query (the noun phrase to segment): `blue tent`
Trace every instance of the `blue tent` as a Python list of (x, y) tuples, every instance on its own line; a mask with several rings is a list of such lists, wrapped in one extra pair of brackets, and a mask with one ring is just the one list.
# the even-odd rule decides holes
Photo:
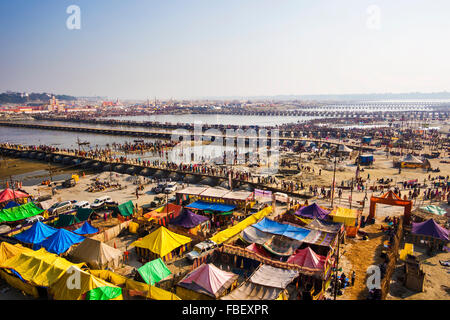
[(307, 236), (308, 236), (311, 230), (299, 227), (297, 227), (287, 224), (280, 223), (266, 218), (257, 223), (252, 226), (261, 231), (278, 235), (281, 235), (293, 239), (301, 241)]
[(88, 221), (87, 221), (80, 227), (72, 232), (81, 235), (96, 234), (99, 230), (88, 223)]
[(46, 249), (47, 251), (58, 255), (65, 252), (73, 245), (84, 241), (85, 237), (74, 233), (64, 229), (60, 229), (51, 236), (40, 243), (36, 245), (36, 250), (42, 247)]
[(58, 231), (58, 230), (43, 223), (39, 221), (32, 225), (32, 227), (14, 236), (18, 240), (24, 243), (36, 244), (41, 242), (52, 235)]
[(235, 205), (231, 205), (216, 203), (212, 203), (201, 201), (196, 201), (186, 206), (186, 208), (189, 208), (201, 210), (206, 210), (222, 212), (228, 212), (235, 209), (236, 207)]
[(10, 201), (3, 209), (8, 209), (14, 207), (20, 206), (19, 204), (14, 201)]

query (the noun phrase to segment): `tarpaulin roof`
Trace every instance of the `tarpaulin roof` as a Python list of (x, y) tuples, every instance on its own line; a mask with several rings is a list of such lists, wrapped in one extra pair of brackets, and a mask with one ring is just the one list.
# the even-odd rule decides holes
[(87, 238), (69, 253), (71, 258), (74, 262), (85, 262), (91, 267), (97, 269), (102, 269), (106, 267), (116, 268), (119, 267), (119, 264), (122, 259), (123, 255), (122, 251), (114, 248), (98, 240)]
[(442, 227), (432, 219), (419, 223), (412, 223), (412, 234), (416, 234), (421, 235), (430, 236), (434, 238), (438, 238), (444, 240), (449, 241), (449, 230)]
[(86, 238), (84, 237), (64, 229), (60, 229), (49, 237), (36, 245), (36, 248), (44, 248), (48, 251), (52, 253), (59, 254), (66, 252), (72, 245), (82, 242)]
[(258, 284), (255, 284), (249, 281), (247, 281), (227, 295), (220, 298), (222, 300), (276, 300), (278, 296), (279, 296), (283, 289), (272, 287), (263, 286)]
[(297, 215), (313, 219), (314, 218), (323, 220), (327, 218), (330, 212), (320, 207), (315, 203), (311, 204), (312, 205), (302, 207), (294, 213)]
[(298, 265), (302, 267), (321, 270), (324, 268), (326, 257), (317, 254), (309, 247), (302, 249), (298, 249), (292, 256), (288, 258), (287, 262)]
[(145, 214), (144, 215), (145, 218), (158, 220), (165, 217), (169, 214), (173, 214), (176, 216), (182, 211), (183, 207), (172, 203), (168, 203), (168, 204), (149, 212)]
[(267, 232), (274, 234), (282, 235), (289, 238), (301, 241), (312, 231), (304, 228), (298, 227), (288, 224), (284, 224), (265, 218), (253, 226), (258, 229), (262, 231)]
[(161, 257), (165, 256), (172, 251), (177, 248), (183, 245), (192, 241), (191, 238), (181, 235), (174, 233), (162, 226), (156, 230), (142, 239), (134, 242), (130, 245), (134, 246), (148, 249), (153, 252), (161, 256)]
[(246, 228), (241, 232), (241, 238), (245, 241), (249, 243), (256, 243), (262, 245), (267, 241), (273, 236), (271, 233), (261, 231), (253, 226), (250, 226)]
[(258, 268), (249, 279), (250, 282), (261, 285), (283, 289), (285, 289), (293, 280), (299, 276), (299, 272), (297, 270), (293, 270), (278, 268), (273, 267), (269, 265), (262, 264)]
[(19, 255), (21, 252), (28, 251), (32, 250), (19, 244), (12, 245), (12, 244), (4, 241), (0, 243), (0, 265), (5, 261), (13, 257)]
[[(92, 294), (86, 295), (86, 299), (95, 300), (123, 300), (121, 288), (114, 285), (83, 270), (76, 266), (72, 266), (58, 278), (50, 288), (50, 292), (55, 300), (81, 300), (84, 294), (90, 292), (91, 290), (95, 290)], [(78, 275), (77, 286), (68, 287), (68, 283), (73, 283), (72, 277), (73, 279), (75, 271)], [(104, 288), (99, 292), (96, 288)], [(107, 289), (107, 287), (114, 288), (116, 289)]]
[(423, 162), (423, 161), (411, 154), (406, 154), (401, 161), (403, 162), (417, 164), (422, 164)]
[(11, 200), (13, 200), (16, 198), (25, 198), (31, 196), (28, 194), (20, 191), (9, 189), (11, 188), (7, 188), (0, 192), (0, 203)]
[(75, 216), (80, 222), (88, 220), (90, 216), (94, 211), (93, 209), (89, 208), (78, 208)]
[(196, 214), (191, 211), (186, 209), (183, 213), (176, 218), (171, 221), (170, 224), (171, 224), (183, 227), (189, 229), (193, 228), (209, 219), (208, 217)]
[(218, 268), (212, 264), (203, 264), (191, 272), (182, 280), (177, 284), (179, 285), (197, 292), (202, 292), (214, 297), (218, 297), (225, 290), (238, 278), (238, 275), (233, 273), (222, 270)]
[(30, 228), (14, 236), (15, 238), (24, 243), (36, 244), (41, 242), (52, 235), (58, 231), (58, 230), (43, 223), (39, 221), (34, 223)]
[(322, 221), (317, 219), (314, 219), (304, 227), (312, 230), (316, 230), (328, 232), (333, 233), (338, 233), (342, 228), (342, 223), (338, 223), (326, 221)]
[(263, 245), (265, 249), (274, 254), (281, 256), (288, 256), (292, 255), (295, 251), (295, 250), (301, 246), (302, 242), (292, 239), (287, 239), (283, 236), (278, 235), (274, 235)]
[(76, 217), (75, 215), (71, 214), (60, 214), (58, 217), (58, 218), (54, 225), (55, 227), (60, 228), (67, 227), (80, 222)]
[(3, 222), (9, 222), (16, 221), (31, 217), (40, 214), (45, 211), (36, 206), (33, 202), (29, 202), (20, 206), (13, 207), (8, 209), (4, 209), (0, 211), (0, 223)]
[(227, 212), (235, 209), (237, 207), (234, 205), (223, 204), (217, 203), (212, 203), (201, 201), (199, 200), (188, 205), (185, 207), (189, 208), (201, 210), (206, 210), (223, 212)]
[(427, 212), (441, 216), (443, 216), (447, 214), (446, 210), (438, 206), (434, 205), (427, 205), (429, 206), (420, 207), (420, 209), (426, 212)]
[(120, 213), (123, 216), (131, 216), (133, 213), (134, 206), (132, 201), (130, 200), (126, 202), (121, 204), (117, 207), (116, 212)]
[(249, 226), (255, 223), (259, 220), (272, 212), (272, 208), (273, 207), (269, 206), (254, 214), (235, 225), (218, 233), (209, 239), (218, 244), (228, 240)]
[(88, 221), (86, 221), (81, 227), (73, 231), (71, 232), (73, 232), (80, 235), (85, 235), (94, 234), (98, 232), (100, 230), (90, 225)]
[(336, 233), (331, 233), (318, 230), (311, 230), (310, 234), (303, 239), (303, 243), (307, 243), (326, 247), (331, 247), (335, 241), (336, 238), (338, 234)]
[(268, 257), (269, 259), (270, 255), (265, 251), (265, 249), (258, 245), (259, 244), (253, 243), (251, 244), (245, 248), (247, 250), (251, 252), (253, 252), (260, 255), (264, 257)]
[(139, 273), (143, 279), (147, 284), (153, 285), (166, 278), (172, 274), (160, 257), (147, 263), (138, 269)]
[(335, 208), (330, 214), (330, 216), (332, 216), (334, 222), (344, 223), (346, 227), (347, 226), (354, 226), (356, 225), (357, 217), (357, 210), (355, 209), (346, 208), (340, 207)]
[(7, 209), (15, 207), (20, 206), (19, 204), (14, 201), (11, 201), (9, 202), (5, 205), (3, 209)]
[[(49, 287), (53, 284), (65, 273), (67, 269), (74, 265), (74, 264), (54, 254), (48, 252), (42, 248), (36, 251), (32, 250), (24, 251), (17, 255), (3, 262), (0, 266), (2, 268), (12, 269), (16, 272), (26, 281), (36, 286)], [(85, 266), (85, 263), (76, 265), (79, 267)]]

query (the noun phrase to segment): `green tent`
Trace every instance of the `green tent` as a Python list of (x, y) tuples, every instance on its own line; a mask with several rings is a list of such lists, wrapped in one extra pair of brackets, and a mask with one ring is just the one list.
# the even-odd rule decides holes
[(58, 220), (55, 222), (54, 226), (58, 228), (67, 227), (80, 222), (75, 215), (69, 214), (63, 214), (59, 215)]
[(171, 273), (170, 271), (164, 263), (160, 257), (147, 263), (138, 269), (138, 271), (141, 276), (146, 283), (152, 285), (152, 286), (156, 283), (168, 277)]
[(132, 201), (130, 200), (120, 205), (119, 205), (115, 211), (116, 214), (119, 213), (123, 216), (130, 216), (133, 214), (134, 206)]
[(98, 287), (87, 292), (86, 295), (86, 300), (110, 300), (115, 298), (121, 295), (123, 290), (119, 287), (113, 287), (105, 286), (103, 287)]
[(204, 210), (205, 213), (219, 215), (217, 216), (222, 215), (232, 215), (233, 213), (233, 211), (223, 212), (219, 212), (207, 210)]
[(32, 202), (29, 202), (23, 205), (14, 207), (7, 209), (0, 210), (0, 223), (5, 222), (10, 222), (17, 221), (34, 216), (38, 215), (45, 211), (39, 208)]
[(79, 222), (88, 220), (90, 216), (94, 211), (93, 209), (89, 208), (78, 208), (75, 216), (78, 220)]

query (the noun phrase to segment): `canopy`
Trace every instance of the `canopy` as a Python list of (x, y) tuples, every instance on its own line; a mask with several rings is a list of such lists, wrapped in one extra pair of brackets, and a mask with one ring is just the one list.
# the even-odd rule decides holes
[(62, 228), (67, 227), (80, 222), (76, 217), (75, 215), (71, 214), (60, 214), (57, 221), (55, 222), (54, 226), (58, 228)]
[(263, 245), (265, 249), (274, 254), (281, 256), (288, 256), (292, 255), (295, 251), (295, 250), (301, 246), (302, 242), (292, 239), (287, 239), (283, 236), (278, 235), (274, 235)]
[(183, 213), (176, 218), (170, 222), (171, 224), (183, 227), (189, 229), (193, 228), (202, 223), (208, 220), (209, 220), (208, 217), (196, 214), (189, 210), (185, 210)]
[(216, 203), (212, 203), (201, 201), (196, 201), (186, 206), (186, 208), (189, 208), (201, 210), (206, 210), (222, 212), (227, 212), (235, 209), (236, 207), (235, 205), (231, 205)]
[(97, 233), (100, 230), (90, 225), (88, 221), (87, 221), (80, 227), (72, 232), (81, 235), (88, 235)]
[(408, 154), (400, 161), (402, 162), (414, 164), (423, 164), (423, 161), (419, 159), (413, 155), (412, 154)]
[(220, 298), (222, 300), (276, 300), (279, 296), (283, 289), (255, 284), (249, 281), (247, 281), (227, 295)]
[(30, 228), (14, 236), (18, 240), (24, 243), (36, 244), (41, 242), (52, 235), (58, 231), (58, 230), (43, 223), (39, 221), (34, 223)]
[(442, 227), (432, 219), (430, 219), (426, 221), (421, 223), (412, 223), (412, 234), (415, 234), (429, 236), (447, 241), (449, 241), (449, 230)]
[(162, 226), (156, 230), (142, 239), (134, 242), (131, 245), (136, 247), (145, 248), (157, 254), (161, 257), (165, 256), (172, 251), (177, 248), (192, 241), (191, 239), (182, 235), (177, 234), (166, 229), (166, 228)]
[(275, 234), (282, 235), (289, 238), (301, 241), (312, 231), (304, 228), (298, 227), (288, 224), (284, 224), (265, 218), (253, 226), (261, 231), (270, 233)]
[(211, 296), (216, 297), (220, 296), (223, 291), (230, 287), (234, 281), (238, 278), (238, 275), (230, 272), (224, 271), (218, 268), (212, 264), (203, 264), (191, 272), (182, 280), (180, 282), (178, 285), (194, 291), (204, 293)]
[(357, 217), (357, 211), (356, 209), (352, 209), (340, 207), (335, 208), (330, 214), (333, 218), (333, 222), (334, 222), (344, 223), (345, 226), (354, 226), (356, 225)]
[(76, 215), (77, 220), (80, 222), (88, 220), (90, 216), (94, 211), (93, 209), (89, 208), (78, 208), (75, 217)]
[(156, 283), (166, 278), (172, 274), (160, 257), (147, 263), (138, 269), (138, 271), (141, 276), (146, 283), (153, 286)]
[(123, 255), (121, 251), (110, 246), (98, 240), (87, 238), (72, 250), (70, 254), (71, 260), (75, 262), (86, 262), (91, 268), (98, 269), (102, 269), (108, 267), (113, 268), (118, 268), (122, 259)]
[(311, 204), (312, 205), (302, 207), (294, 213), (296, 215), (308, 218), (314, 219), (314, 218), (323, 220), (327, 218), (330, 212), (320, 207), (315, 203)]
[(183, 207), (172, 203), (169, 203), (159, 208), (149, 212), (145, 214), (144, 215), (145, 218), (158, 220), (165, 217), (170, 214), (172, 214), (176, 216), (182, 211)]
[(429, 205), (427, 206), (421, 207), (420, 209), (426, 212), (434, 214), (441, 216), (443, 216), (447, 214), (446, 210), (438, 206), (434, 205)]
[(327, 221), (323, 221), (316, 219), (314, 219), (304, 227), (312, 230), (316, 230), (323, 231), (331, 233), (338, 233), (342, 228), (342, 223), (336, 223)]
[(249, 243), (256, 243), (262, 245), (267, 241), (272, 238), (273, 234), (261, 231), (253, 226), (250, 226), (246, 228), (241, 232), (241, 238), (245, 241)]
[(17, 221), (37, 215), (38, 215), (45, 211), (39, 208), (32, 202), (29, 202), (25, 204), (20, 206), (16, 206), (8, 209), (4, 209), (0, 211), (0, 223), (4, 222), (8, 222)]
[(20, 206), (19, 204), (14, 201), (11, 201), (9, 202), (5, 205), (3, 209), (7, 209), (15, 207)]
[(268, 265), (262, 264), (253, 274), (250, 278), (249, 281), (255, 284), (283, 289), (285, 289), (293, 280), (299, 276), (299, 272), (297, 270), (293, 270), (278, 268)]
[[(119, 300), (123, 299), (122, 294), (122, 290), (118, 287), (79, 268), (77, 265), (72, 266), (57, 279), (50, 289), (50, 292), (55, 300), (82, 300), (85, 293), (86, 295), (86, 299), (91, 300), (113, 300), (111, 299)], [(76, 272), (78, 276), (77, 287), (75, 284), (73, 279)], [(74, 286), (69, 286), (72, 282)]]
[(218, 233), (209, 239), (218, 244), (224, 242), (233, 237), (246, 228), (272, 212), (272, 208), (273, 207), (269, 206), (254, 214), (235, 225)]
[(0, 192), (0, 203), (7, 201), (12, 200), (19, 198), (26, 198), (30, 196), (29, 194), (20, 191), (9, 189), (11, 188), (7, 188)]
[(19, 244), (13, 245), (7, 242), (1, 242), (0, 245), (0, 265), (5, 261), (13, 257), (18, 255), (22, 252), (32, 250)]
[(116, 213), (119, 213), (123, 216), (130, 216), (133, 214), (134, 206), (132, 201), (130, 200), (126, 202), (119, 205), (116, 210)]
[[(34, 285), (44, 287), (49, 287), (52, 285), (74, 264), (54, 254), (48, 252), (42, 248), (36, 251), (32, 250), (24, 251), (17, 255), (3, 262), (0, 267), (14, 270), (24, 280)], [(76, 265), (79, 267), (85, 266), (85, 263)]]
[(298, 249), (294, 254), (288, 258), (287, 263), (291, 263), (304, 267), (312, 269), (318, 269), (323, 270), (326, 261), (326, 257), (317, 254), (309, 247), (302, 249)]
[(60, 254), (65, 252), (73, 245), (81, 242), (86, 238), (84, 237), (64, 229), (60, 229), (49, 237), (36, 245), (36, 248), (44, 248), (51, 253)]
[(270, 255), (261, 247), (257, 244), (255, 243), (253, 243), (251, 244), (245, 248), (246, 250), (257, 254), (267, 258), (270, 258)]

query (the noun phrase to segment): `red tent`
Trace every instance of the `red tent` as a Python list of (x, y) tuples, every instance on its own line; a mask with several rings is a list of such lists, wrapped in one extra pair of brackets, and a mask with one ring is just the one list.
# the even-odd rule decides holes
[(13, 190), (9, 188), (5, 188), (0, 194), (0, 203), (7, 201), (13, 200), (19, 198), (26, 198), (30, 196), (29, 194), (19, 191), (13, 191)]
[(323, 269), (326, 261), (326, 257), (317, 254), (309, 247), (297, 250), (287, 261), (289, 263), (296, 264), (303, 267), (314, 269)]

